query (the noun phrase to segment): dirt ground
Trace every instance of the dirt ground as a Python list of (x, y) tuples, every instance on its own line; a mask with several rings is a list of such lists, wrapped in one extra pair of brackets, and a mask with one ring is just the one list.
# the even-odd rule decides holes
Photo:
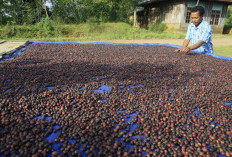
[(16, 42), (12, 41), (0, 41), (0, 60), (2, 57), (3, 56), (18, 49), (23, 46), (26, 42), (24, 41), (14, 41)]

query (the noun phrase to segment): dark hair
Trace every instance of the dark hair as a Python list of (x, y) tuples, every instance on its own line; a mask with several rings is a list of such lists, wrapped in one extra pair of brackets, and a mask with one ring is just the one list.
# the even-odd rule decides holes
[(192, 8), (191, 9), (191, 13), (194, 12), (200, 11), (199, 12), (201, 17), (202, 16), (203, 16), (205, 12), (204, 8), (201, 6), (196, 6)]

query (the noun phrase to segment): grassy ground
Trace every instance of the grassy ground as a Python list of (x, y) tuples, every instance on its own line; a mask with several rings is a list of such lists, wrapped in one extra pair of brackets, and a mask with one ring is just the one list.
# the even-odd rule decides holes
[(231, 46), (214, 46), (214, 51), (216, 55), (227, 56), (228, 57), (232, 57), (232, 43)]
[[(103, 41), (126, 40), (139, 40), (168, 39), (184, 39), (186, 32), (171, 31), (165, 32), (156, 32), (144, 29), (140, 29), (132, 27), (128, 24), (124, 23), (91, 23), (86, 23), (75, 25), (77, 24), (61, 25), (57, 24), (53, 24), (53, 29), (51, 30), (44, 28), (42, 24), (31, 25), (13, 26), (0, 26), (0, 40), (32, 40), (53, 41), (72, 41), (76, 42), (97, 41)], [(232, 43), (231, 46), (229, 45), (224, 46), (220, 45), (214, 46), (215, 54), (225, 56), (232, 57)], [(232, 39), (232, 35), (213, 34), (213, 39)]]

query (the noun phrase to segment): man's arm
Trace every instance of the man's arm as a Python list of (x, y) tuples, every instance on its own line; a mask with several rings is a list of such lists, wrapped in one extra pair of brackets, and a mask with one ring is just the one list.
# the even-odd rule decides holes
[(190, 41), (190, 40), (185, 39), (182, 45), (182, 49), (187, 47)]
[(182, 49), (179, 51), (186, 53), (188, 53), (190, 50), (188, 47), (190, 40), (186, 39), (185, 39), (182, 45)]
[(192, 50), (199, 48), (204, 42), (203, 40), (199, 40), (196, 44), (193, 45), (188, 47), (191, 51)]
[(180, 49), (176, 50), (182, 52), (187, 53), (191, 50), (193, 50), (198, 48), (205, 42), (203, 40), (199, 40), (196, 44), (193, 45), (188, 47), (188, 45), (190, 41), (186, 39), (185, 39), (182, 46), (182, 49)]
[(187, 31), (187, 33), (182, 45), (182, 48), (180, 49), (175, 50), (175, 52), (185, 52), (186, 53), (190, 51), (188, 47), (189, 43), (190, 43), (191, 35), (191, 25), (189, 25)]

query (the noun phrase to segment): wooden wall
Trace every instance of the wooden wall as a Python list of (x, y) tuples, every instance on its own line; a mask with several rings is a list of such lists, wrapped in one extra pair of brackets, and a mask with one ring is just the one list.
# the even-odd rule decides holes
[[(173, 0), (173, 2), (169, 2), (169, 3), (165, 2), (161, 2), (145, 7), (144, 11), (138, 13), (138, 15), (137, 19), (139, 26), (144, 28), (148, 28), (149, 24), (153, 23), (157, 23), (161, 22), (167, 24), (170, 30), (171, 29), (183, 31), (187, 31), (188, 23), (185, 23), (187, 7), (188, 5), (192, 5), (197, 1), (189, 0)], [(214, 3), (206, 1), (200, 2), (203, 3), (198, 5), (203, 5), (205, 8), (205, 15), (204, 19), (208, 22), (210, 22), (211, 15), (212, 9), (216, 7), (218, 8), (222, 6), (221, 10), (222, 9), (218, 25), (212, 25), (212, 26), (214, 33), (222, 33), (225, 21), (225, 18), (228, 6), (226, 3), (218, 3), (220, 2)]]

